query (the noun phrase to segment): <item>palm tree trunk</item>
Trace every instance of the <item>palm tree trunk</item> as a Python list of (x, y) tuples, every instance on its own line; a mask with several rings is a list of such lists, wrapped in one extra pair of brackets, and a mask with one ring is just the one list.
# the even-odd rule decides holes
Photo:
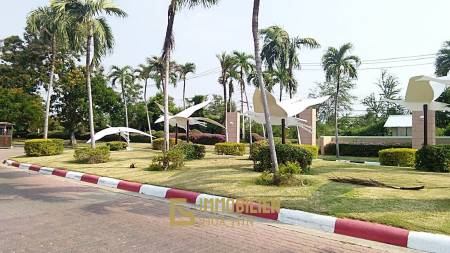
[(340, 155), (339, 152), (339, 141), (338, 136), (339, 138), (338, 129), (338, 100), (339, 96), (340, 80), (340, 74), (339, 74), (336, 81), (337, 82), (335, 98), (334, 113), (335, 111), (335, 133), (336, 151), (336, 156), (338, 159)]
[(186, 109), (185, 100), (185, 93), (186, 83), (186, 79), (184, 75), (183, 80), (183, 109)]
[[(152, 135), (152, 133), (149, 114), (148, 107), (147, 98), (147, 94), (148, 79), (145, 79), (144, 96), (144, 102), (146, 113), (147, 120), (149, 132), (150, 135)], [(153, 137), (150, 137), (150, 141), (152, 144), (153, 138)]]
[(283, 100), (282, 99), (283, 86), (281, 82), (280, 83), (280, 94), (279, 101)]
[(272, 162), (272, 172), (274, 173), (278, 171), (278, 164), (275, 147), (273, 135), (272, 126), (270, 122), (270, 117), (268, 105), (265, 88), (262, 77), (262, 65), (259, 47), (258, 19), (259, 14), (259, 10), (260, 0), (254, 0), (252, 20), (252, 31), (254, 43), (254, 48), (255, 58), (257, 77), (260, 89), (261, 89), (265, 119), (269, 144), (270, 153)]
[[(175, 7), (171, 1), (168, 10), (168, 20), (163, 49), (164, 69), (163, 87), (164, 101), (164, 152), (168, 152), (170, 148), (169, 135), (169, 109), (168, 111), (169, 106), (168, 85), (169, 79), (170, 57), (170, 52), (172, 48), (173, 27), (175, 16)], [(168, 163), (163, 166), (167, 169)]]
[(91, 86), (91, 72), (92, 68), (91, 61), (91, 48), (93, 36), (92, 33), (92, 28), (91, 28), (87, 39), (86, 52), (86, 83), (88, 95), (89, 109), (89, 124), (90, 130), (91, 144), (91, 148), (96, 148), (94, 136), (95, 134), (94, 123), (93, 102)]
[(228, 110), (227, 109), (227, 90), (226, 86), (225, 74), (222, 75), (223, 84), (224, 102), (224, 118), (225, 134), (225, 138), (227, 143), (228, 141), (228, 129), (227, 124), (228, 120), (227, 115)]
[[(249, 119), (249, 136), (250, 146), (252, 143), (252, 121), (250, 117)], [(245, 82), (243, 86), (245, 98), (246, 103), (247, 111), (250, 111), (249, 103), (248, 102), (248, 98), (245, 86)]]
[(47, 94), (46, 103), (45, 119), (44, 124), (44, 139), (48, 138), (49, 118), (50, 109), (51, 95), (54, 79), (55, 66), (55, 62), (56, 54), (55, 56), (56, 50), (56, 42), (55, 35), (53, 35), (52, 38), (51, 48), (52, 52), (51, 61), (51, 68), (49, 82)]
[(127, 100), (124, 87), (124, 81), (122, 77), (122, 79), (121, 86), (123, 99), (124, 101), (125, 117), (125, 124), (127, 128), (129, 127), (128, 114), (127, 104)]

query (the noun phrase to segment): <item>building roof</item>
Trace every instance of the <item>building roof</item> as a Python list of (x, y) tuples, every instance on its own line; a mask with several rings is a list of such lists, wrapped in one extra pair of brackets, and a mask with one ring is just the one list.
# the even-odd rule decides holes
[(386, 121), (384, 125), (385, 128), (405, 127), (412, 127), (412, 115), (390, 115)]

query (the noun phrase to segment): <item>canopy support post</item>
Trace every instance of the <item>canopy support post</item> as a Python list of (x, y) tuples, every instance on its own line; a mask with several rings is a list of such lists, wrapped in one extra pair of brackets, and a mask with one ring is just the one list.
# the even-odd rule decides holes
[(187, 119), (186, 122), (186, 140), (188, 144), (189, 142), (189, 131), (190, 133), (189, 119)]
[(423, 135), (424, 135), (423, 146), (427, 146), (428, 144), (428, 112), (428, 105), (424, 103), (423, 108), (424, 123), (423, 130), (424, 130)]
[(282, 144), (286, 144), (286, 121), (287, 120), (283, 119), (281, 121), (282, 140)]
[(175, 145), (179, 144), (178, 143), (178, 124), (176, 124), (175, 127)]

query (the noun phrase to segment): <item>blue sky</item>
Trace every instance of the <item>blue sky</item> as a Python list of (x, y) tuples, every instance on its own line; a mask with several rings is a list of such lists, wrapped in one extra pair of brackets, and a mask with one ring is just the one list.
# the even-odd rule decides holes
[[(353, 43), (354, 51), (363, 61), (367, 60), (436, 53), (445, 40), (450, 40), (450, 31), (448, 27), (448, 11), (450, 7), (450, 1), (444, 0), (317, 0), (313, 1), (295, 0), (261, 0), (260, 29), (274, 24), (282, 26), (292, 35), (316, 38), (323, 47), (315, 50), (304, 50), (300, 52), (301, 61), (305, 63), (319, 63), (324, 52), (329, 46), (337, 47), (347, 42)], [(175, 22), (175, 35), (176, 45), (173, 57), (179, 64), (188, 61), (196, 63), (198, 73), (210, 70), (211, 74), (188, 81), (187, 97), (199, 94), (221, 94), (221, 88), (217, 82), (219, 65), (215, 56), (220, 52), (238, 50), (252, 53), (251, 20), (252, 0), (221, 0), (218, 5), (207, 10), (199, 8), (183, 11), (177, 14)], [(160, 54), (165, 30), (168, 0), (116, 0), (114, 1), (130, 15), (127, 19), (108, 18), (114, 32), (116, 43), (113, 53), (104, 58), (104, 66), (108, 69), (110, 65), (137, 65), (144, 62), (146, 57)], [(400, 79), (404, 93), (409, 77), (422, 74), (434, 74), (433, 59), (424, 59), (415, 61), (362, 65), (354, 94), (361, 99), (376, 90), (375, 82), (380, 74), (380, 69), (367, 69), (390, 66), (424, 64), (419, 66), (395, 68), (389, 70)], [(27, 13), (37, 7), (48, 4), (48, 0), (16, 0), (2, 2), (0, 38), (15, 34), (22, 34)], [(306, 97), (310, 89), (314, 88), (316, 82), (324, 81), (324, 75), (319, 66), (305, 66), (295, 73), (300, 84), (297, 96)], [(181, 102), (181, 86), (171, 89), (171, 95), (176, 98), (177, 103)], [(363, 108), (357, 101), (354, 107), (358, 110)]]

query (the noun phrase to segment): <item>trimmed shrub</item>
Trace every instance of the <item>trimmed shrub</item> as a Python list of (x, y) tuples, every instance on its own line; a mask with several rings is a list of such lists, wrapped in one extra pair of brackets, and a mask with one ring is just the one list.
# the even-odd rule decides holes
[(151, 164), (147, 170), (152, 171), (156, 171), (171, 170), (183, 167), (184, 165), (184, 158), (185, 156), (181, 149), (172, 149), (167, 152), (157, 156), (152, 159), (152, 163)]
[(259, 149), (263, 146), (267, 146), (268, 144), (269, 143), (265, 140), (261, 140), (261, 141), (254, 142), (250, 147), (250, 152), (249, 159), (253, 160), (253, 159), (259, 151)]
[(33, 139), (31, 140), (26, 140), (25, 142), (24, 149), (27, 156), (50, 156), (55, 155), (62, 154), (64, 150), (64, 140), (60, 139)]
[(217, 154), (222, 155), (231, 155), (240, 156), (244, 155), (246, 145), (242, 143), (235, 143), (229, 142), (225, 142), (223, 143), (216, 143), (215, 146), (215, 150)]
[(313, 159), (317, 159), (319, 154), (319, 147), (314, 145), (300, 144), (294, 144), (294, 145), (302, 148), (310, 152), (311, 152)]
[[(297, 164), (303, 171), (307, 171), (311, 165), (313, 156), (311, 152), (297, 145), (285, 144), (275, 144), (276, 152), (279, 165), (285, 164), (285, 165), (289, 162)], [(255, 171), (259, 171), (260, 172), (265, 171), (269, 171), (271, 168), (271, 160), (270, 151), (268, 145), (264, 145), (259, 148), (259, 151), (255, 153), (253, 158)]]
[[(275, 144), (282, 144), (282, 138), (280, 137), (274, 137), (274, 140)], [(289, 139), (287, 138), (285, 139), (286, 143), (284, 144), (290, 144), (293, 142)]]
[[(152, 149), (155, 150), (163, 150), (164, 144), (164, 138), (156, 138), (158, 139), (154, 139), (152, 143)], [(169, 141), (169, 148), (172, 148), (175, 144), (175, 140), (174, 138), (170, 138)]]
[(381, 165), (395, 166), (412, 167), (414, 166), (415, 162), (415, 154), (417, 150), (416, 149), (408, 148), (392, 148), (390, 149), (386, 149), (379, 151), (379, 160)]
[(110, 151), (116, 151), (125, 150), (127, 148), (127, 144), (126, 142), (118, 141), (110, 141), (112, 142), (108, 142), (107, 141), (106, 146), (108, 146)]
[(184, 156), (185, 159), (188, 160), (201, 159), (205, 157), (205, 153), (206, 151), (205, 146), (197, 144), (187, 143), (182, 143), (175, 146), (174, 150), (180, 150), (183, 152)]
[(438, 172), (450, 172), (450, 145), (428, 145), (423, 147), (416, 152), (416, 163), (415, 165), (416, 169), (420, 170)]
[[(340, 151), (340, 155), (343, 156), (369, 157), (378, 157), (378, 152), (381, 150), (391, 148), (411, 148), (411, 145), (401, 144), (384, 145), (366, 144), (339, 144)], [(336, 155), (336, 146), (333, 142), (325, 146), (324, 149), (325, 155)]]
[[(225, 142), (225, 136), (220, 134), (215, 134), (203, 133), (197, 130), (197, 131), (192, 130), (189, 137), (190, 141), (196, 144), (209, 145), (213, 145), (217, 143), (224, 142)], [(184, 133), (178, 133), (178, 139), (185, 140), (186, 140), (186, 134)], [(170, 136), (171, 138), (175, 138), (175, 133), (171, 133)]]
[(269, 173), (265, 171), (261, 174), (261, 176), (257, 178), (256, 183), (256, 184), (263, 185), (274, 185), (278, 186), (287, 185), (293, 185), (299, 182), (298, 181), (294, 176), (296, 174), (300, 174), (302, 171), (300, 167), (295, 163), (289, 162), (285, 163), (287, 164), (281, 164), (279, 167), (279, 171), (276, 173)]
[(90, 147), (76, 148), (75, 151), (74, 156), (75, 160), (81, 163), (86, 163), (90, 164), (103, 163), (109, 161), (110, 157), (110, 151), (108, 146), (104, 145), (105, 146), (99, 146), (94, 149)]

